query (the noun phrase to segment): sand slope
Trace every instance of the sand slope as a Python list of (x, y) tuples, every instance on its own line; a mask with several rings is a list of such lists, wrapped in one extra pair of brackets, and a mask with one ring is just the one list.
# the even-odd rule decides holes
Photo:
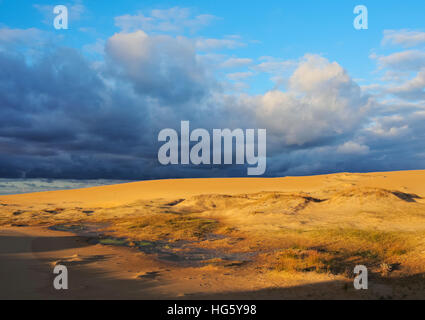
[(4, 196), (0, 196), (0, 202), (5, 203), (16, 203), (30, 205), (53, 203), (72, 204), (78, 203), (87, 206), (94, 206), (99, 205), (112, 206), (144, 199), (169, 198), (182, 198), (200, 194), (227, 194), (250, 193), (265, 191), (303, 191), (307, 192), (317, 190), (325, 186), (341, 187), (354, 185), (383, 188), (409, 190), (414, 193), (425, 194), (425, 170), (420, 171), (408, 171), (360, 174), (346, 173), (305, 177), (267, 178), (243, 178), (213, 179), (191, 179), (148, 181), (109, 186), (96, 187), (76, 190), (56, 191), (31, 194)]
[[(285, 298), (425, 298), (425, 170), (361, 174), (349, 173), (307, 177), (227, 179), (197, 179), (150, 181), (83, 189), (8, 196), (0, 196), (0, 255), (2, 274), (23, 273), (36, 284), (26, 289), (12, 277), (5, 279), (8, 288), (0, 289), (1, 297), (59, 297), (49, 286), (51, 266), (59, 261), (72, 266), (80, 284), (66, 298), (94, 298), (96, 288), (102, 288), (102, 298), (115, 298), (119, 290), (122, 297), (149, 298)], [(352, 290), (353, 269), (358, 263), (369, 267), (371, 280), (375, 284), (366, 294)], [(23, 261), (35, 267), (27, 269)], [(86, 284), (94, 290), (82, 290)]]

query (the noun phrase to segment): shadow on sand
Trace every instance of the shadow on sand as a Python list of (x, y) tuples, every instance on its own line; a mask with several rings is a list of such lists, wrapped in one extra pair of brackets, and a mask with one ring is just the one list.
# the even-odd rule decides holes
[[(297, 299), (401, 299), (408, 298), (425, 299), (425, 274), (420, 274), (404, 277), (387, 279), (372, 277), (369, 283), (369, 291), (355, 291), (351, 281), (332, 281), (282, 288), (272, 288), (248, 291), (230, 291), (207, 294), (194, 292), (173, 294), (163, 288), (174, 279), (163, 280), (158, 274), (147, 273), (143, 276), (128, 278), (117, 277), (115, 273), (91, 263), (96, 262), (108, 263), (109, 255), (94, 255), (67, 263), (69, 278), (69, 290), (56, 291), (52, 286), (54, 277), (51, 260), (37, 258), (33, 253), (78, 248), (90, 245), (85, 238), (74, 236), (56, 237), (0, 236), (0, 299), (147, 299), (170, 300), (181, 299), (188, 300), (209, 299), (232, 300), (238, 299), (257, 300), (269, 299), (274, 300)], [(43, 248), (36, 251), (32, 249)]]

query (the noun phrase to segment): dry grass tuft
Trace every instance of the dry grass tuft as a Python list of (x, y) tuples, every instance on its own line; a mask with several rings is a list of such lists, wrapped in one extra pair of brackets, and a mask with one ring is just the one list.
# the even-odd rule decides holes
[(114, 221), (113, 227), (109, 228), (114, 234), (134, 240), (147, 240), (154, 241), (167, 239), (170, 240), (192, 240), (201, 239), (213, 232), (218, 228), (218, 221), (211, 219), (201, 218), (184, 215), (162, 214), (155, 214), (155, 215), (136, 218), (128, 220), (128, 219), (118, 221)]

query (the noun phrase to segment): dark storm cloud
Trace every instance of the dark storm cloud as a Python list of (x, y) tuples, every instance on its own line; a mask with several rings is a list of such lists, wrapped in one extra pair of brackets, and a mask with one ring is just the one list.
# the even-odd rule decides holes
[[(267, 176), (302, 175), (343, 171), (362, 171), (424, 168), (425, 153), (419, 148), (425, 140), (425, 115), (421, 104), (412, 105), (402, 100), (395, 103), (377, 103), (373, 95), (364, 93), (339, 64), (316, 55), (307, 55), (298, 61), (294, 73), (289, 77), (287, 91), (271, 90), (262, 95), (225, 94), (223, 89), (227, 85), (215, 79), (213, 67), (203, 62), (196, 53), (196, 43), (187, 38), (155, 35), (151, 36), (142, 31), (130, 33), (117, 33), (106, 41), (104, 60), (94, 63), (74, 49), (53, 47), (30, 55), (0, 44), (0, 177), (107, 179), (147, 179), (246, 175), (246, 168), (239, 166), (189, 166), (167, 167), (159, 165), (157, 158), (159, 131), (165, 128), (179, 129), (181, 120), (190, 120), (190, 128), (266, 128), (268, 132), (268, 149)], [(416, 81), (398, 89), (404, 92), (420, 92), (422, 82)]]
[[(214, 81), (207, 74), (207, 70), (197, 63), (193, 45), (186, 41), (175, 40), (171, 38), (157, 37), (146, 40), (151, 48), (146, 57), (132, 57), (125, 45), (137, 45), (136, 52), (141, 50), (144, 43), (123, 43), (119, 41), (127, 35), (120, 35), (111, 38), (107, 45), (107, 55), (103, 64), (92, 64), (75, 49), (67, 48), (51, 48), (31, 57), (13, 50), (0, 50), (0, 177), (20, 177), (142, 179), (149, 178), (184, 177), (191, 171), (207, 177), (209, 171), (185, 167), (181, 172), (173, 173), (174, 169), (160, 167), (157, 160), (158, 132), (166, 127), (178, 128), (181, 120), (189, 118), (202, 127), (208, 127), (212, 118), (218, 119), (223, 116), (213, 102), (209, 101), (209, 92)], [(210, 112), (210, 116), (205, 118), (205, 112)]]
[(87, 175), (94, 178), (105, 176), (124, 175), (125, 168), (140, 167), (141, 162), (135, 161), (141, 145), (146, 145), (146, 134), (150, 134), (146, 126), (149, 121), (144, 99), (129, 98), (123, 87), (119, 90), (108, 88), (101, 79), (98, 71), (94, 70), (76, 50), (62, 48), (46, 55), (38, 60), (28, 62), (23, 56), (0, 51), (0, 139), (2, 176), (42, 176), (53, 177), (68, 176), (82, 177)]

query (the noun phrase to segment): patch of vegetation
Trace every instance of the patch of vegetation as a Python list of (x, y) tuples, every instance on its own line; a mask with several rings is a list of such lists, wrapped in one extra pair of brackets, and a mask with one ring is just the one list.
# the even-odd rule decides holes
[(281, 250), (277, 255), (277, 260), (275, 266), (276, 270), (281, 271), (312, 272), (311, 271), (320, 273), (327, 272), (335, 274), (343, 274), (350, 275), (355, 265), (361, 264), (370, 267), (382, 268), (391, 262), (395, 263), (400, 260), (402, 256), (412, 251), (415, 248), (408, 234), (391, 232), (361, 230), (345, 228), (339, 229), (324, 229), (309, 231), (302, 233), (294, 233), (290, 241), (292, 244)]
[(66, 231), (73, 232), (82, 231), (86, 229), (86, 228), (84, 225), (80, 224), (78, 225), (74, 224), (70, 225), (60, 224), (61, 225), (57, 225), (50, 227), (50, 229), (58, 231)]
[(341, 247), (352, 253), (360, 252), (362, 256), (367, 258), (388, 259), (396, 258), (407, 253), (414, 248), (414, 244), (412, 241), (412, 235), (407, 232), (389, 232), (373, 230), (364, 230), (345, 228), (339, 229), (331, 229), (319, 232), (318, 236), (327, 238), (334, 243), (333, 247)]
[(278, 258), (276, 270), (281, 271), (290, 271), (305, 272), (310, 271), (321, 272), (328, 271), (330, 267), (331, 258), (331, 254), (323, 254), (315, 250), (305, 250), (293, 248), (289, 248), (282, 251)]
[(154, 243), (147, 241), (133, 241), (129, 244), (132, 246), (141, 247), (150, 247), (154, 245)]
[(130, 220), (116, 221), (113, 222), (113, 228), (116, 234), (126, 237), (135, 241), (140, 240), (148, 239), (152, 241), (168, 239), (173, 240), (185, 239), (187, 240), (204, 238), (204, 237), (213, 232), (218, 228), (218, 224), (217, 220), (189, 216), (185, 215), (177, 215), (165, 213), (162, 213), (153, 215), (135, 218)]
[(128, 241), (124, 239), (106, 238), (104, 239), (100, 239), (99, 242), (100, 244), (107, 245), (123, 246), (127, 245)]
[(194, 236), (200, 238), (214, 231), (217, 226), (217, 221), (210, 219), (199, 218), (187, 217), (177, 217), (179, 218), (170, 219), (168, 222), (171, 227), (173, 231), (184, 230), (184, 233), (190, 236)]

